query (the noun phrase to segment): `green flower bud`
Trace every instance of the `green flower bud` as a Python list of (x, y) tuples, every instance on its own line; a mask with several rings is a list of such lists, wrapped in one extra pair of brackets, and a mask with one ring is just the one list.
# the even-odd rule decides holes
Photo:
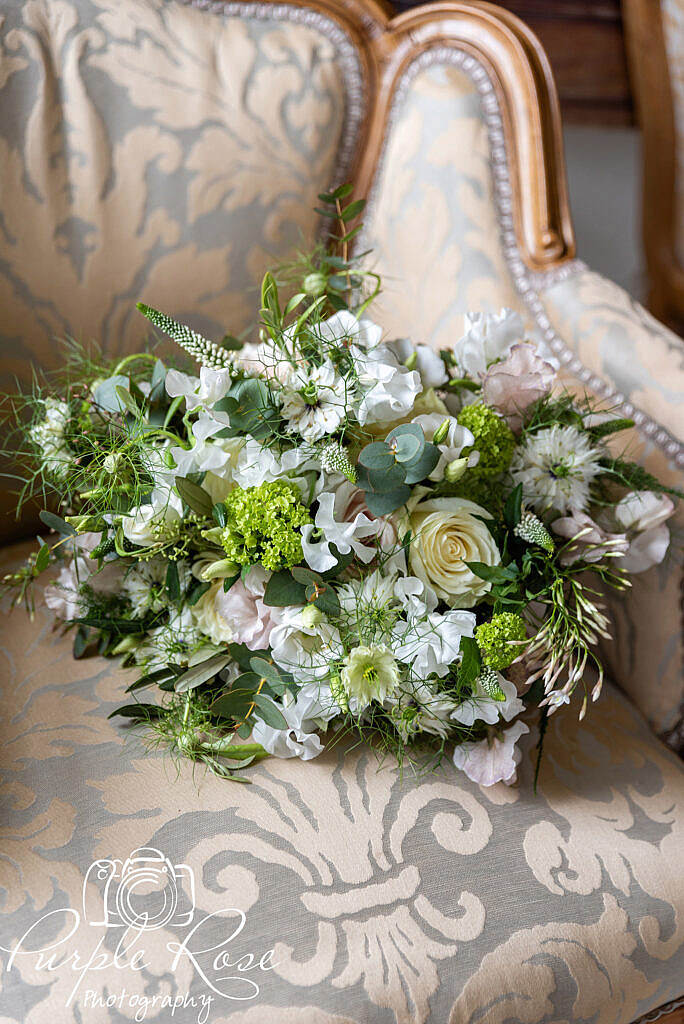
[(459, 458), (447, 464), (445, 468), (445, 478), (449, 483), (453, 483), (460, 479), (464, 474), (468, 464), (468, 458)]
[(98, 526), (99, 522), (95, 517), (86, 515), (77, 515), (75, 516), (65, 516), (65, 521), (76, 530), (77, 533), (81, 533), (86, 532)]
[(449, 429), (450, 423), (450, 419), (445, 419), (434, 433), (432, 440), (432, 444), (439, 445), (446, 439)]
[(323, 612), (312, 603), (309, 603), (303, 610), (301, 614), (302, 622), (307, 628), (311, 628), (317, 625), (326, 618)]
[(138, 645), (139, 639), (134, 636), (128, 635), (118, 642), (111, 652), (113, 655), (117, 655), (127, 653), (135, 649)]
[(219, 578), (227, 578), (236, 574), (239, 570), (239, 566), (233, 561), (229, 559), (222, 559), (214, 562), (203, 569), (200, 574), (200, 578), (205, 582)]
[(414, 370), (417, 364), (417, 352), (414, 350), (407, 358), (404, 363), (405, 367), (409, 370)]

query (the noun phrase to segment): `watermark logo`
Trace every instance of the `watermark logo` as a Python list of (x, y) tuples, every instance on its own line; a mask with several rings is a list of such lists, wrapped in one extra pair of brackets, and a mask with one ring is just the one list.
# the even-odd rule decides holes
[[(138, 930), (153, 930), (171, 925), (181, 927), (189, 925), (193, 919), (195, 907), (194, 871), (186, 864), (174, 864), (157, 848), (146, 847), (134, 850), (126, 860), (98, 860), (91, 865), (85, 877), (83, 888), (83, 918), (90, 924), (97, 927), (116, 928), (132, 927)], [(102, 889), (101, 913), (93, 915), (93, 901), (87, 899), (89, 887), (93, 883)], [(189, 910), (179, 910), (179, 899), (182, 894), (189, 903)]]
[[(83, 1009), (114, 1008), (131, 1010), (137, 1022), (166, 1008), (173, 1017), (178, 1009), (196, 1009), (198, 1024), (206, 1024), (213, 1002), (257, 1000), (263, 974), (275, 968), (273, 948), (258, 953), (244, 949), (247, 915), (240, 909), (226, 905), (204, 915), (197, 909), (195, 879), (188, 864), (176, 864), (158, 848), (144, 847), (132, 851), (125, 859), (97, 860), (87, 870), (83, 885), (81, 909), (66, 907), (49, 911), (31, 925), (12, 948), (0, 948), (9, 955), (5, 969), (9, 971), (27, 962), (32, 976), (44, 971), (46, 985), (60, 971), (74, 981), (64, 1003), (69, 1008), (78, 998)], [(174, 974), (184, 965), (189, 965), (196, 981), (192, 991), (148, 995), (148, 985), (139, 976), (151, 966), (154, 977), (166, 972)], [(136, 980), (131, 988), (111, 984), (116, 978)], [(173, 933), (172, 941), (158, 933), (162, 927)], [(99, 972), (104, 972), (100, 986), (92, 985)]]

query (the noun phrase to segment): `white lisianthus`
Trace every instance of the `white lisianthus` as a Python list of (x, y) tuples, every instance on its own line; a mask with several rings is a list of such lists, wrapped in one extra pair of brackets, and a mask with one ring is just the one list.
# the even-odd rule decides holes
[(41, 401), (44, 411), (44, 417), (29, 430), (29, 438), (38, 451), (44, 471), (58, 480), (65, 476), (74, 459), (74, 454), (69, 447), (65, 439), (65, 429), (70, 417), (70, 410), (68, 404), (51, 396)]
[(417, 397), (423, 389), (420, 376), (417, 372), (400, 365), (396, 358), (387, 346), (380, 345), (367, 352), (354, 345), (350, 350), (357, 371), (362, 397), (358, 403), (357, 416), (361, 425), (376, 422), (391, 422), (407, 415), (413, 407)]
[(196, 629), (209, 638), (213, 644), (220, 645), (230, 643), (235, 639), (235, 632), (232, 622), (223, 615), (222, 598), (224, 597), (223, 580), (219, 579), (214, 583), (208, 589), (190, 609), (191, 616)]
[(292, 609), (284, 610), (282, 622), (274, 627), (270, 635), (270, 643), (273, 660), (285, 671), (294, 673), (298, 680), (307, 681), (323, 680), (329, 673), (331, 662), (338, 660), (342, 657), (344, 652), (339, 631), (325, 620), (312, 622), (302, 609)]
[(282, 411), (289, 432), (298, 433), (307, 441), (314, 442), (336, 431), (345, 418), (347, 407), (351, 405), (351, 396), (348, 383), (339, 375), (330, 361), (326, 360), (321, 366), (309, 368), (293, 367), (285, 382), (282, 394)]
[(150, 503), (138, 506), (120, 518), (124, 535), (130, 542), (138, 546), (148, 547), (160, 541), (169, 539), (177, 533), (182, 521), (182, 502), (176, 494), (164, 488), (156, 488), (152, 493)]
[(475, 313), (467, 314), (464, 319), (464, 334), (454, 347), (454, 354), (460, 369), (472, 379), (477, 380), (485, 374), (489, 365), (506, 356), (514, 344), (524, 340), (525, 331), (522, 319), (519, 314), (507, 309), (501, 309), (498, 314), (484, 313)]
[(366, 707), (373, 700), (382, 701), (395, 691), (400, 681), (400, 675), (397, 663), (391, 651), (383, 645), (358, 645), (346, 657), (341, 674), (341, 682), (345, 692), (357, 704), (360, 709)]
[[(467, 428), (459, 424), (456, 418), (452, 416), (443, 416), (438, 413), (420, 414), (413, 418), (412, 422), (418, 424), (423, 430), (426, 440), (432, 442), (436, 431), (443, 427), (444, 422), (448, 423), (446, 435), (442, 441), (437, 445), (440, 451), (440, 458), (435, 468), (429, 475), (430, 480), (438, 482), (444, 479), (446, 467), (460, 458), (463, 449), (474, 445), (475, 439), (471, 431)], [(479, 452), (471, 451), (467, 459), (466, 468), (471, 468), (477, 465), (479, 458)]]
[(601, 472), (600, 460), (604, 454), (601, 449), (593, 446), (587, 434), (570, 425), (564, 426), (556, 424), (528, 436), (524, 444), (515, 450), (510, 467), (510, 474), (514, 485), (521, 483), (523, 501), (541, 515), (554, 510), (561, 515), (584, 511), (589, 501), (591, 481)]
[(332, 568), (338, 561), (330, 550), (330, 543), (334, 544), (341, 554), (348, 554), (352, 549), (359, 559), (366, 563), (373, 559), (375, 552), (373, 548), (363, 543), (364, 539), (377, 535), (377, 524), (362, 512), (358, 512), (351, 522), (337, 522), (334, 515), (335, 495), (329, 491), (320, 495), (318, 499), (319, 506), (313, 523), (301, 527), (303, 555), (306, 562), (315, 572), (324, 572)]
[(409, 564), (412, 572), (436, 593), (439, 598), (452, 607), (471, 608), (490, 588), (490, 584), (473, 573), (465, 563), (469, 561), (478, 561), (490, 566), (500, 564), (501, 556), (493, 537), (482, 519), (491, 519), (490, 512), (473, 502), (457, 497), (432, 499), (416, 503), (408, 514), (408, 523), (411, 533)]
[(442, 386), (449, 378), (442, 358), (435, 350), (424, 344), (414, 345), (409, 339), (401, 338), (387, 342), (387, 347), (395, 356), (398, 362), (419, 373), (424, 388), (433, 388)]
[(463, 770), (467, 777), (479, 785), (488, 786), (503, 782), (507, 785), (513, 785), (517, 780), (517, 767), (523, 757), (516, 743), (521, 737), (529, 732), (528, 726), (520, 721), (516, 721), (513, 725), (503, 731), (500, 736), (484, 739), (478, 742), (465, 742), (455, 746), (453, 754), (453, 762), (456, 768)]
[(525, 706), (519, 697), (515, 685), (497, 672), (497, 682), (505, 697), (504, 701), (498, 701), (489, 696), (478, 680), (472, 695), (463, 701), (453, 712), (452, 718), (463, 725), (470, 726), (477, 720), (493, 725), (501, 719), (510, 721), (523, 711)]

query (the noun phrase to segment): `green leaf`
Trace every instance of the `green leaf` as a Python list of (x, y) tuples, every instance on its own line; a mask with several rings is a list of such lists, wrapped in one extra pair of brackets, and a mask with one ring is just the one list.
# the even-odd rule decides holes
[(227, 511), (224, 502), (220, 502), (213, 505), (212, 512), (212, 516), (219, 527), (225, 527), (227, 522)]
[(418, 457), (410, 462), (404, 464), (405, 474), (405, 482), (412, 485), (428, 477), (430, 473), (434, 470), (439, 460), (441, 454), (439, 449), (434, 445), (426, 442)]
[(168, 666), (151, 673), (143, 675), (137, 680), (126, 688), (126, 693), (130, 693), (148, 686), (161, 683), (175, 678), (176, 672)]
[(271, 401), (271, 393), (266, 383), (259, 378), (246, 378), (235, 383), (226, 397), (215, 404), (215, 410), (229, 413), (232, 428), (237, 431), (251, 434), (256, 440), (263, 440), (277, 429), (280, 419), (279, 413)]
[(254, 653), (244, 644), (230, 643), (228, 647), (232, 658), (244, 672), (251, 671), (251, 659)]
[(183, 673), (176, 681), (175, 686), (176, 692), (183, 693), (196, 688), (216, 676), (232, 660), (229, 653), (223, 653), (213, 656)]
[(335, 616), (339, 615), (341, 611), (340, 603), (337, 595), (333, 589), (328, 585), (320, 583), (317, 587), (313, 585), (308, 586), (306, 590), (306, 597), (309, 602), (313, 602), (318, 609), (326, 615)]
[(357, 471), (357, 482), (366, 490), (381, 494), (393, 491), (401, 487), (406, 481), (406, 468), (396, 463), (387, 470), (366, 470), (361, 466), (362, 472)]
[(340, 219), (345, 223), (352, 220), (362, 212), (366, 204), (364, 199), (360, 199), (352, 202), (343, 210)]
[(459, 683), (465, 686), (472, 686), (481, 672), (482, 668), (481, 656), (479, 648), (474, 638), (463, 636), (460, 642), (460, 649), (462, 657), (459, 667), (458, 675)]
[[(242, 572), (229, 577), (224, 578), (223, 583), (223, 590), (226, 594), (232, 587), (237, 580), (243, 575), (245, 567), (244, 566)], [(250, 567), (246, 567), (248, 572)]]
[(122, 412), (124, 408), (118, 391), (119, 387), (128, 390), (130, 386), (130, 382), (128, 377), (121, 375), (114, 375), (96, 385), (93, 390), (93, 398), (95, 403), (102, 409), (111, 413), (118, 414)]
[(317, 197), (319, 200), (327, 204), (336, 205), (336, 199), (332, 194), (328, 193), (319, 193)]
[(522, 513), (522, 483), (519, 483), (509, 495), (504, 505), (503, 513), (505, 522), (510, 529), (514, 529), (520, 521)]
[(39, 514), (40, 520), (50, 529), (62, 535), (69, 536), (73, 536), (78, 533), (72, 526), (59, 516), (47, 510), (42, 510)]
[(282, 570), (273, 574), (267, 583), (263, 599), (265, 605), (269, 606), (282, 607), (292, 605), (302, 605), (306, 603), (305, 586), (295, 580), (289, 570)]
[(411, 488), (403, 484), (402, 486), (393, 491), (385, 493), (366, 492), (365, 497), (366, 503), (370, 511), (377, 516), (382, 516), (387, 515), (404, 505), (411, 495)]
[(495, 565), (494, 567), (478, 561), (466, 561), (465, 563), (474, 574), (485, 581), (495, 584), (508, 582), (517, 579), (519, 572), (517, 565), (513, 562), (507, 566)]
[(123, 706), (117, 709), (108, 715), (108, 719), (118, 716), (141, 720), (153, 720), (159, 718), (162, 713), (162, 709), (156, 705), (150, 704), (136, 703)]
[(176, 488), (181, 498), (190, 509), (197, 514), (208, 518), (212, 516), (213, 502), (210, 496), (203, 488), (186, 477), (178, 476), (175, 481)]
[(79, 625), (74, 636), (73, 647), (73, 657), (77, 660), (82, 657), (90, 644), (91, 640), (90, 632), (87, 627)]
[(251, 669), (261, 678), (265, 679), (269, 682), (276, 684), (283, 684), (278, 667), (271, 662), (267, 661), (263, 658), (253, 656), (250, 660)]
[(287, 729), (287, 722), (282, 713), (272, 699), (266, 696), (262, 693), (255, 693), (253, 699), (259, 714), (255, 716), (260, 718), (269, 726), (275, 729)]
[(361, 450), (358, 460), (363, 466), (370, 470), (388, 470), (395, 466), (395, 458), (393, 452), (385, 442), (374, 442), (367, 445)]
[(307, 296), (303, 291), (294, 295), (288, 302), (285, 309), (285, 316), (289, 316)]
[(306, 586), (312, 583), (322, 583), (322, 577), (321, 575), (306, 567), (294, 566), (291, 571), (293, 577), (297, 582)]
[(278, 296), (278, 288), (275, 280), (271, 272), (267, 272), (264, 276), (262, 283), (261, 299), (263, 308), (270, 311), (279, 321), (281, 314)]
[(102, 616), (83, 616), (72, 621), (83, 624), (99, 630), (108, 630), (117, 634), (131, 634), (142, 633), (146, 630), (142, 620), (111, 618), (106, 618)]
[(171, 601), (176, 603), (180, 600), (181, 592), (179, 575), (177, 565), (175, 561), (168, 561), (165, 584), (167, 593)]
[(42, 573), (48, 566), (50, 562), (50, 550), (47, 544), (43, 543), (38, 551), (35, 562), (35, 567), (36, 573)]
[(425, 437), (424, 432), (420, 424), (412, 423), (400, 424), (393, 428), (384, 440), (388, 445), (392, 444), (393, 440), (397, 439), (403, 436), (410, 436), (414, 437), (425, 444)]
[(401, 463), (408, 463), (415, 459), (423, 447), (419, 439), (409, 434), (403, 434), (395, 438), (393, 445), (395, 459)]
[(585, 429), (594, 440), (602, 438), (623, 430), (629, 429), (635, 426), (634, 420), (627, 418), (617, 418)]
[(137, 418), (140, 414), (140, 411), (129, 390), (121, 386), (116, 385), (115, 389), (117, 397), (120, 399), (123, 409), (124, 408), (132, 415)]

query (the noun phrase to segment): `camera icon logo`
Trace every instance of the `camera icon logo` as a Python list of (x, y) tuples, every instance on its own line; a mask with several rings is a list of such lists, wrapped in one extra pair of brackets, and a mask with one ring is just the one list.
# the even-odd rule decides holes
[[(195, 907), (194, 873), (187, 864), (174, 864), (159, 850), (150, 847), (133, 850), (125, 861), (104, 859), (96, 861), (89, 868), (83, 883), (83, 903), (84, 919), (93, 926), (112, 928), (132, 927), (138, 930), (154, 930), (168, 925), (183, 926), (192, 923)], [(86, 895), (89, 884), (101, 889), (102, 903), (98, 899), (96, 913), (88, 912)], [(181, 897), (186, 898), (181, 909)], [(92, 908), (92, 899), (87, 902)]]

